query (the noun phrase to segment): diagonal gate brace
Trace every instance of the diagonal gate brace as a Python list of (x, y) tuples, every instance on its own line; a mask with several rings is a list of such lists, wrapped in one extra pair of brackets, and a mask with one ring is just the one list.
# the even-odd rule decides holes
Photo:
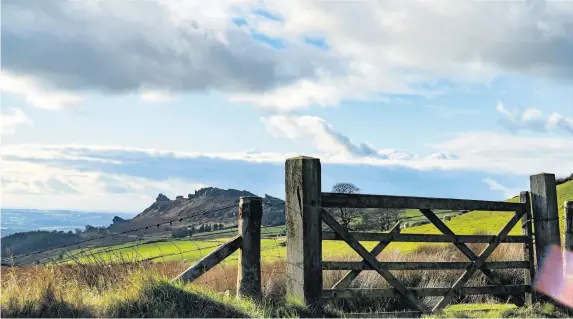
[(515, 214), (499, 233), (482, 252), (478, 258), (466, 268), (466, 270), (448, 291), (445, 295), (436, 305), (432, 310), (433, 311), (439, 310), (445, 307), (455, 295), (457, 295), (461, 289), (473, 275), (483, 264), (500, 243), (504, 240), (511, 230), (526, 212), (523, 210), (519, 210)]
[(377, 259), (370, 253), (351, 235), (324, 209), (322, 209), (322, 220), (329, 226), (353, 249), (358, 253), (371, 268), (377, 272), (402, 295), (407, 299), (423, 313), (430, 313), (430, 309), (425, 306), (412, 292), (393, 276), (391, 272), (383, 266), (378, 264)]
[[(349, 287), (352, 282), (363, 270), (351, 270), (340, 280), (331, 288), (334, 289), (344, 289)], [(389, 241), (383, 241), (376, 245), (369, 253), (375, 257), (379, 255), (392, 241), (392, 237), (391, 235)], [(396, 234), (400, 232), (400, 224), (398, 221), (391, 229), (389, 232), (390, 235)], [(362, 262), (365, 263), (365, 261), (363, 258)]]

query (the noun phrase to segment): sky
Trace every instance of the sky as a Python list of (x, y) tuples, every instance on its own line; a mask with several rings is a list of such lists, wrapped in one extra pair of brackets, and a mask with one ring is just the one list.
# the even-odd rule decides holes
[(394, 195), (503, 200), (529, 189), (529, 175), (545, 172), (565, 176), (573, 172), (573, 1), (376, 1), (132, 0), (104, 1), (28, 0), (3, 0), (1, 6), (1, 76), (2, 208), (62, 209), (139, 212), (151, 204), (159, 192), (171, 197), (188, 194), (207, 186), (238, 189), (284, 198), (284, 165), (286, 158), (303, 155), (321, 158), (323, 192), (338, 182), (353, 182), (365, 193)]

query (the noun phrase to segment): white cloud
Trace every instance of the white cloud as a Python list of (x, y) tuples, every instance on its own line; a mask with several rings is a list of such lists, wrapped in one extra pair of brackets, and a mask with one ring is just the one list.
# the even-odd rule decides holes
[(526, 137), (488, 132), (471, 132), (457, 135), (450, 140), (430, 145), (434, 148), (442, 152), (455, 154), (458, 159), (447, 161), (449, 169), (458, 168), (473, 169), (488, 172), (510, 173), (530, 175), (545, 171), (554, 173), (561, 176), (573, 172), (573, 153), (569, 151), (573, 148), (573, 139), (569, 138), (541, 137)]
[(309, 137), (313, 139), (314, 145), (319, 152), (334, 154), (338, 154), (361, 157), (370, 157), (399, 160), (412, 158), (412, 155), (394, 150), (379, 150), (367, 143), (356, 143), (346, 136), (341, 133), (334, 130), (332, 126), (323, 119), (315, 116), (299, 116), (277, 115), (268, 117), (262, 119), (267, 130), (275, 137), (285, 137), (291, 139), (305, 138)]
[(67, 92), (42, 88), (37, 82), (30, 78), (19, 76), (10, 75), (3, 70), (0, 76), (0, 90), (5, 93), (20, 95), (22, 96), (27, 104), (34, 107), (49, 110), (59, 110), (64, 108), (77, 106), (82, 100), (82, 99), (79, 95)]
[[(530, 175), (545, 171), (554, 173), (560, 176), (569, 175), (573, 170), (573, 138), (526, 137), (488, 132), (473, 132), (458, 135), (449, 140), (429, 145), (435, 152), (428, 155), (414, 154), (409, 156), (398, 150), (376, 150), (366, 144), (357, 144), (344, 139), (336, 140), (336, 132), (329, 132), (325, 126), (311, 126), (324, 123), (311, 117), (305, 122), (289, 122), (283, 127), (271, 126), (277, 136), (310, 137), (322, 143), (321, 150), (307, 155), (320, 158), (321, 162), (329, 164), (366, 165), (390, 167), (395, 166), (423, 170), (441, 169), (450, 170), (468, 170), (492, 173)], [(82, 163), (82, 167), (126, 167), (133, 171), (133, 161), (148, 159), (160, 159), (165, 161), (164, 169), (175, 174), (186, 173), (170, 167), (170, 160), (190, 161), (202, 159), (209, 160), (228, 160), (251, 163), (264, 163), (283, 164), (286, 158), (303, 155), (299, 153), (268, 153), (260, 152), (214, 153), (184, 152), (111, 146), (53, 145), (6, 145), (0, 150), (4, 160), (30, 160), (51, 163)], [(146, 171), (155, 169), (155, 161), (138, 169)], [(374, 150), (378, 156), (368, 156)], [(367, 152), (359, 147), (365, 145)]]
[(573, 118), (567, 117), (564, 116), (558, 113), (554, 113), (549, 116), (548, 121), (548, 125), (551, 127), (557, 127), (567, 131), (573, 134)]
[(558, 113), (554, 113), (548, 116), (544, 115), (542, 111), (532, 108), (515, 108), (511, 110), (506, 108), (502, 102), (498, 102), (496, 110), (505, 116), (500, 122), (504, 127), (514, 132), (521, 130), (529, 130), (541, 132), (551, 129), (559, 128), (573, 134), (573, 118), (570, 118)]
[(173, 95), (170, 92), (166, 91), (151, 90), (149, 91), (142, 91), (140, 95), (141, 99), (148, 102), (170, 102), (174, 100), (175, 99)]
[(502, 192), (506, 199), (512, 198), (518, 194), (522, 191), (518, 188), (509, 188), (502, 185), (496, 181), (490, 178), (484, 178), (482, 181), (492, 190)]
[(89, 210), (95, 207), (99, 210), (110, 211), (141, 211), (153, 202), (158, 193), (163, 193), (170, 197), (187, 194), (206, 185), (175, 178), (158, 181), (154, 181), (139, 177), (117, 174), (109, 174), (98, 172), (80, 171), (70, 168), (63, 168), (50, 165), (20, 161), (3, 161), (2, 188), (3, 198), (2, 207), (30, 207), (30, 199), (41, 204), (43, 209), (68, 209)]
[[(310, 105), (333, 106), (346, 99), (379, 100), (389, 93), (416, 94), (440, 93), (439, 82), (445, 78), (454, 82), (487, 83), (501, 75), (520, 75), (572, 81), (573, 65), (568, 49), (573, 43), (572, 23), (573, 5), (554, 1), (535, 6), (513, 1), (492, 3), (480, 1), (279, 1), (237, 0), (206, 3), (195, 1), (140, 1), (136, 2), (98, 1), (11, 1), (3, 8), (6, 14), (3, 23), (3, 68), (41, 77), (43, 81), (70, 90), (92, 89), (124, 93), (138, 90), (143, 84), (152, 89), (164, 89), (176, 92), (226, 92), (232, 100), (283, 110), (301, 109)], [(325, 39), (328, 49), (317, 48), (304, 42), (309, 36)], [(283, 49), (278, 50), (259, 40), (265, 37), (280, 42)], [(233, 19), (241, 19), (245, 25), (236, 26)], [(270, 19), (256, 10), (278, 17)]]
[(29, 126), (33, 126), (34, 122), (19, 108), (9, 107), (11, 108), (4, 108), (0, 116), (1, 134), (4, 135), (11, 135), (15, 134), (17, 128), (24, 125)]

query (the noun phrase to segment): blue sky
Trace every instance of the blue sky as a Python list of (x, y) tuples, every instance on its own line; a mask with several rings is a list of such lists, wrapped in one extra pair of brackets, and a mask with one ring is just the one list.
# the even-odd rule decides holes
[(319, 157), (323, 164), (323, 187), (326, 192), (335, 182), (350, 181), (369, 193), (502, 200), (528, 188), (529, 175), (547, 171), (562, 176), (573, 172), (573, 24), (573, 2), (373, 1), (346, 2), (250, 1), (82, 1), (2, 1), (2, 207), (104, 211), (140, 211), (149, 205), (160, 191), (172, 197), (206, 186), (245, 189), (261, 195), (284, 196), (284, 160), (301, 154)]

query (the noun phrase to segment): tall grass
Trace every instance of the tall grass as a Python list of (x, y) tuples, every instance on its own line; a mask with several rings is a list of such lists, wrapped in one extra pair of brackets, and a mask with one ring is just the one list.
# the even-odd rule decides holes
[[(288, 304), (284, 299), (286, 283), (285, 260), (264, 261), (262, 267), (262, 278), (263, 294), (274, 301), (261, 304), (234, 299), (237, 280), (237, 263), (235, 259), (228, 260), (206, 273), (192, 284), (170, 283), (170, 280), (190, 265), (182, 262), (147, 263), (125, 261), (121, 263), (111, 263), (96, 258), (87, 264), (72, 263), (56, 266), (29, 266), (2, 269), (1, 295), (2, 317), (35, 317), (39, 316), (58, 317), (135, 317), (143, 316), (166, 317), (224, 317), (277, 316), (298, 316), (304, 313), (302, 309)], [(401, 254), (396, 251), (384, 252), (377, 258), (386, 261), (469, 261), (452, 245), (423, 245), (411, 253)], [(413, 271), (393, 271), (394, 275), (408, 287), (450, 287), (461, 274), (461, 270), (445, 271), (417, 270)], [(331, 310), (336, 309), (349, 312), (409, 310), (413, 308), (403, 298), (381, 299), (365, 299), (355, 300), (339, 300), (330, 304)], [(352, 283), (351, 288), (390, 288), (389, 284), (374, 271), (363, 271)], [(523, 260), (523, 252), (520, 244), (503, 244), (487, 261), (512, 260)], [(518, 284), (523, 282), (523, 270), (496, 271), (504, 283)], [(330, 288), (345, 275), (345, 271), (323, 271), (324, 288)], [(505, 302), (505, 300), (481, 296), (457, 298), (455, 303), (468, 302)], [(332, 255), (329, 260), (346, 261), (361, 260), (356, 254)], [(485, 278), (478, 272), (467, 285), (478, 286), (486, 284)], [(486, 244), (469, 246), (479, 255)], [(423, 298), (428, 305), (436, 303), (437, 298)]]

